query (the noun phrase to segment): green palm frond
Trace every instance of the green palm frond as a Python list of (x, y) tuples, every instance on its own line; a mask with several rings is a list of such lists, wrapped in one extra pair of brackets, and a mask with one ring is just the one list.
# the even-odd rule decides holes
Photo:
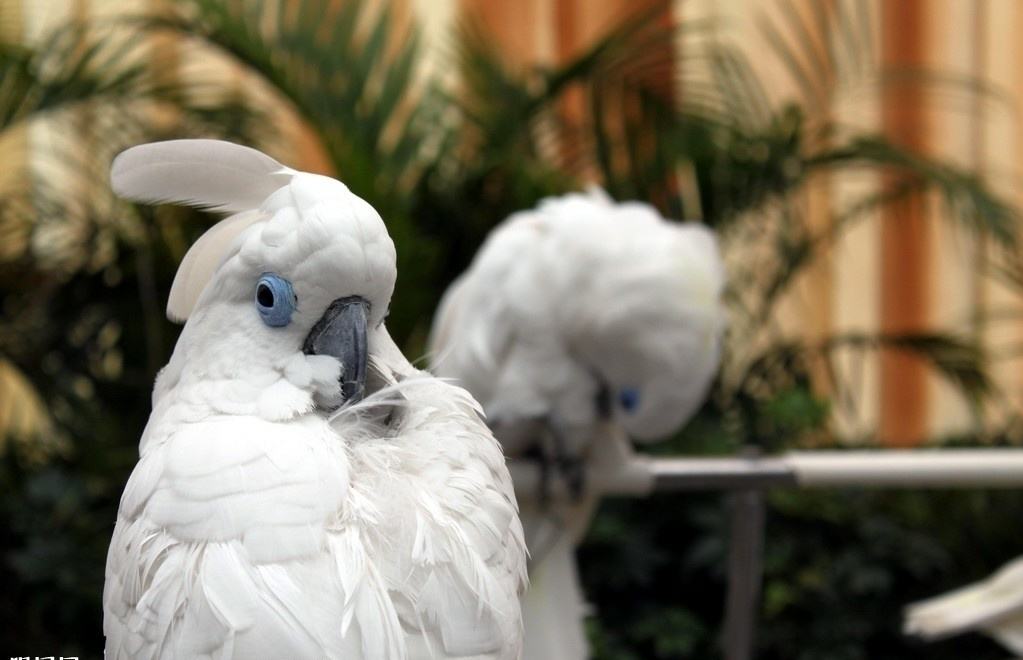
[(830, 170), (859, 169), (885, 173), (902, 180), (905, 185), (905, 193), (932, 190), (938, 192), (946, 208), (946, 215), (960, 222), (967, 228), (990, 236), (1008, 249), (1014, 248), (1018, 242), (1019, 211), (995, 194), (976, 173), (902, 147), (878, 136), (861, 135), (828, 150), (805, 156), (804, 163), (807, 170), (825, 169)]
[(416, 76), (420, 50), (417, 30), (398, 28), (390, 8), (361, 0), (339, 3), (328, 0), (225, 2), (218, 0), (188, 0), (178, 16), (143, 19), (143, 24), (154, 30), (170, 30), (201, 38), (237, 59), (243, 66), (259, 75), (290, 104), (321, 140), (337, 173), (353, 191), (375, 204), (384, 214), (405, 212), (404, 201), (422, 163), (421, 153), (431, 142), (431, 131), (437, 130), (433, 85)]
[[(59, 25), (31, 41), (20, 43), (0, 42), (0, 141), (7, 150), (8, 161), (0, 191), (0, 234), (16, 240), (5, 242), (0, 258), (6, 261), (17, 259), (32, 242), (29, 237), (58, 226), (118, 242), (140, 234), (139, 226), (129, 227), (135, 217), (114, 203), (107, 184), (107, 170), (114, 153), (135, 142), (189, 133), (245, 135), (258, 116), (234, 99), (211, 93), (218, 81), (202, 77), (167, 82), (156, 73), (152, 55), (145, 43), (126, 35), (114, 21), (96, 21)], [(82, 264), (97, 263), (94, 255), (85, 254), (89, 243), (71, 239), (63, 259), (44, 259), (66, 273)], [(30, 153), (24, 150), (29, 126), (39, 128)], [(174, 110), (174, 120), (155, 115), (155, 110)]]
[(646, 10), (628, 16), (601, 38), (554, 66), (517, 66), (506, 59), (481, 24), (467, 20), (458, 25), (452, 59), (460, 72), (459, 86), (445, 97), (453, 111), (452, 132), (429, 166), (416, 194), (415, 216), (427, 239), (435, 239), (442, 265), (440, 281), (447, 282), (465, 267), (489, 229), (515, 211), (533, 206), (540, 198), (578, 188), (591, 145), (588, 125), (573, 125), (561, 110), (570, 90), (589, 89), (599, 84), (612, 86), (651, 67), (663, 66), (665, 57), (670, 57), (673, 31), (653, 21), (656, 14)]
[(992, 393), (995, 386), (988, 371), (987, 363), (983, 352), (976, 341), (953, 334), (937, 332), (908, 332), (890, 333), (842, 333), (829, 338), (819, 347), (821, 351), (831, 352), (841, 348), (864, 348), (901, 350), (915, 355), (925, 360), (937, 373), (945, 378), (959, 390), (973, 400), (978, 400)]
[(70, 25), (58, 28), (44, 36), (37, 45), (0, 42), (0, 131), (9, 130), (21, 122), (38, 118), (43, 115), (80, 107), (84, 104), (137, 98), (155, 92), (153, 81), (146, 74), (145, 54), (134, 41), (109, 39), (83, 25)]
[(570, 140), (586, 137), (579, 133), (580, 127), (567, 126), (557, 112), (566, 92), (574, 86), (621, 85), (631, 78), (642, 78), (647, 71), (670, 67), (676, 33), (673, 28), (661, 25), (655, 20), (659, 7), (632, 12), (604, 35), (556, 66), (516, 70), (506, 62), (491, 38), (479, 23), (468, 20), (462, 22), (457, 35), (456, 57), (463, 85), (454, 100), (467, 121), (473, 143), (472, 158), (498, 163), (515, 149), (533, 157), (549, 156), (543, 149), (559, 140), (563, 149)]
[(757, 17), (760, 32), (798, 89), (802, 104), (808, 108), (823, 109), (830, 105), (838, 81), (848, 83), (877, 72), (877, 54), (872, 5), (868, 0), (838, 0), (832, 3), (813, 3), (798, 5), (792, 0), (776, 0)]
[[(761, 126), (770, 120), (772, 111), (769, 97), (766, 89), (754, 72), (751, 64), (741, 49), (720, 41), (712, 41), (707, 46), (707, 65), (716, 104), (725, 112), (719, 116), (728, 119), (728, 123), (749, 129)], [(685, 108), (691, 108), (692, 100), (687, 88), (684, 100)]]
[[(856, 332), (840, 333), (817, 342), (788, 339), (775, 342), (757, 354), (735, 389), (735, 395), (757, 400), (767, 400), (778, 392), (791, 390), (808, 380), (810, 366), (815, 363), (825, 365), (831, 376), (831, 386), (836, 390), (832, 395), (838, 400), (843, 400), (853, 395), (835, 375), (835, 368), (831, 361), (836, 353), (850, 349), (859, 352), (889, 350), (902, 351), (919, 357), (972, 401), (979, 401), (996, 391), (984, 355), (977, 342), (951, 333), (926, 331), (922, 332)], [(864, 359), (861, 354), (856, 361)]]

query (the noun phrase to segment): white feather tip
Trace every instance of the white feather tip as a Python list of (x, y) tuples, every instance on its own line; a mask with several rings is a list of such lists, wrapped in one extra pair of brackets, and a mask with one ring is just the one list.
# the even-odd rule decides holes
[(232, 213), (258, 208), (269, 195), (289, 182), (295, 172), (258, 150), (224, 141), (200, 139), (148, 143), (127, 149), (115, 158), (111, 167), (111, 186), (116, 194), (132, 201), (150, 203), (175, 203)]

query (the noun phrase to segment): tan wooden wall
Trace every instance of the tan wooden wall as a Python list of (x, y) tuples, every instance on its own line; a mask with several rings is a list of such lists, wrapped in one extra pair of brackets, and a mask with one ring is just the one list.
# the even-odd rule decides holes
[[(981, 275), (978, 256), (989, 247), (941, 219), (938, 200), (917, 198), (888, 211), (886, 216), (858, 226), (827, 260), (817, 264), (803, 285), (804, 292), (785, 310), (790, 327), (812, 334), (849, 330), (950, 330), (981, 339), (993, 362), (995, 375), (1008, 398), (1007, 405), (988, 412), (995, 423), (1009, 410), (1023, 411), (1023, 362), (1004, 358), (1023, 335), (1021, 318), (1004, 318), (1019, 309), (1018, 296)], [(1017, 205), (1023, 205), (1023, 190), (1019, 185), (1021, 134), (1016, 98), (1023, 89), (1023, 48), (1015, 37), (1023, 25), (1023, 4), (1012, 0), (880, 0), (872, 4), (882, 62), (891, 66), (920, 66), (952, 76), (975, 77), (998, 87), (1009, 96), (1004, 103), (948, 90), (937, 92), (908, 87), (878, 86), (835, 99), (830, 113), (837, 121), (883, 132), (887, 138), (981, 171), (987, 182)], [(839, 427), (854, 436), (875, 427), (890, 445), (916, 444), (923, 438), (970, 430), (977, 422), (977, 416), (946, 382), (930, 374), (919, 361), (891, 352), (864, 365), (846, 365), (863, 370), (867, 385), (860, 417), (841, 420)], [(777, 78), (776, 95), (793, 94), (777, 60), (772, 58), (756, 24), (758, 13), (771, 4), (749, 0), (687, 0), (676, 5), (682, 16), (719, 15), (751, 50), (766, 54), (755, 59), (766, 78)], [(847, 178), (809, 192), (821, 210), (873, 182)]]

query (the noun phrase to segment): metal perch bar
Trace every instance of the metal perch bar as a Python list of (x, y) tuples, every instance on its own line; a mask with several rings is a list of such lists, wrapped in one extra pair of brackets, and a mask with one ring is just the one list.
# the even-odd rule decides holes
[(793, 470), (798, 486), (805, 487), (835, 488), (852, 486), (891, 489), (933, 488), (1023, 487), (1023, 449), (932, 449), (934, 450), (827, 452), (795, 452), (788, 455), (786, 460)]
[[(694, 458), (656, 458), (636, 454), (626, 442), (614, 442), (586, 471), (587, 492), (592, 499), (604, 496), (645, 496), (655, 491), (668, 492), (703, 490), (732, 492), (732, 529), (729, 559), (729, 590), (726, 606), (723, 643), (726, 660), (751, 660), (753, 653), (760, 585), (764, 527), (763, 491), (779, 487), (909, 489), (936, 488), (1023, 488), (1023, 449), (960, 449), (801, 451), (771, 457), (749, 456)], [(532, 499), (539, 490), (541, 474), (537, 463), (516, 460), (509, 463), (518, 496)], [(560, 492), (565, 485), (556, 480), (546, 485)]]
[[(652, 458), (633, 454), (626, 462), (615, 465), (593, 467), (587, 471), (587, 482), (592, 492), (604, 495), (625, 495), (640, 496), (656, 491), (715, 490), (743, 490), (779, 487), (916, 489), (923, 488), (1023, 488), (1023, 449), (927, 449), (908, 450), (800, 451), (772, 457), (728, 458)], [(540, 477), (538, 467), (530, 462), (512, 461), (510, 465), (519, 493), (534, 493)]]

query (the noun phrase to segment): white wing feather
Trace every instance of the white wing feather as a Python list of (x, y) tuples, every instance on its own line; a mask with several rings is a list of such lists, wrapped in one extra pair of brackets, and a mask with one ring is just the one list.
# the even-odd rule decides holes
[(403, 627), (420, 633), (409, 637), (410, 658), (471, 658), (481, 660), (511, 660), (519, 656), (521, 642), (519, 593), (525, 582), (525, 555), (523, 533), (501, 450), (480, 419), (478, 405), (464, 390), (425, 375), (409, 365), (382, 328), (372, 336), (374, 368), (385, 374), (385, 380), (398, 382), (399, 391), (406, 403), (398, 434), (384, 443), (355, 443), (352, 448), (353, 471), (361, 477), (353, 486), (350, 502), (355, 502), (357, 493), (374, 494), (380, 520), (363, 532), (376, 548), (375, 556), (404, 545), (402, 561), (380, 564), (386, 579), (391, 585)]
[(157, 142), (133, 147), (119, 154), (111, 165), (111, 185), (117, 195), (137, 202), (156, 203), (175, 203), (232, 213), (258, 208), (269, 195), (287, 184), (296, 172), (255, 149), (222, 141), (198, 139)]

